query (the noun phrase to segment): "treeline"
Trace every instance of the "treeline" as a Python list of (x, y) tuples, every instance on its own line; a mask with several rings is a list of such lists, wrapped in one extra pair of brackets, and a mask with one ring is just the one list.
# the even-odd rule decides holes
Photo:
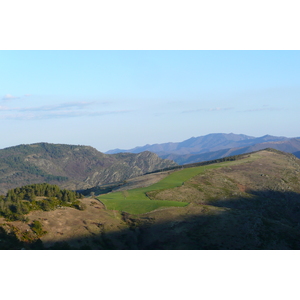
[(5, 199), (9, 201), (20, 200), (26, 200), (33, 201), (37, 197), (56, 197), (60, 200), (67, 202), (71, 202), (79, 198), (83, 198), (83, 195), (73, 191), (64, 189), (60, 189), (57, 185), (53, 185), (46, 183), (36, 184), (27, 185), (22, 187), (9, 190), (6, 195)]
[(86, 207), (78, 200), (83, 198), (84, 196), (76, 192), (64, 189), (60, 189), (57, 185), (53, 185), (46, 183), (40, 184), (33, 184), (9, 190), (5, 196), (0, 196), (0, 214), (9, 220), (20, 220), (25, 221), (28, 219), (24, 216), (33, 210), (42, 210), (47, 211), (55, 209), (62, 206), (73, 207), (82, 210)]

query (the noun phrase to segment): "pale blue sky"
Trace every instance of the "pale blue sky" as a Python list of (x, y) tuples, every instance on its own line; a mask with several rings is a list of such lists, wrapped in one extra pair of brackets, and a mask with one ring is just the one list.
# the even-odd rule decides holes
[(299, 136), (300, 92), (300, 51), (295, 51), (0, 51), (0, 122), (2, 130), (0, 148), (22, 144), (42, 142), (90, 145), (101, 151), (117, 148), (130, 148), (150, 143), (177, 142), (196, 136), (219, 132), (226, 133), (240, 133), (256, 136), (268, 134), (292, 137)]

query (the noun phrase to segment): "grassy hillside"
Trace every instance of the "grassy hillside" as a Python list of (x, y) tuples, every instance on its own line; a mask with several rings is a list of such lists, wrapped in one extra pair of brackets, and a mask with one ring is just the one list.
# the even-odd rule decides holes
[[(11, 222), (0, 219), (0, 239), (11, 242), (4, 247), (26, 248), (67, 249), (264, 249), (300, 249), (299, 221), (300, 217), (300, 160), (293, 155), (270, 149), (243, 156), (238, 160), (163, 172), (146, 175), (144, 181), (142, 177), (129, 180), (128, 184), (120, 187), (120, 191), (99, 196), (101, 201), (92, 198), (81, 200), (87, 208), (82, 211), (69, 207), (53, 211), (33, 211), (28, 214), (28, 223), (17, 221)], [(24, 243), (23, 236), (32, 231), (32, 224), (36, 219), (40, 222), (34, 230), (48, 231), (33, 243)], [(158, 181), (154, 180), (157, 175)]]
[(229, 198), (234, 196), (239, 197), (253, 198), (260, 191), (279, 192), (287, 192), (291, 191), (300, 193), (300, 183), (299, 179), (300, 165), (300, 161), (292, 155), (270, 149), (253, 153), (247, 158), (241, 160), (230, 162), (225, 162), (207, 167), (217, 168), (221, 168), (200, 174), (185, 182), (181, 187), (165, 189), (149, 192), (148, 195), (151, 199), (159, 200), (180, 199), (188, 199), (192, 202), (206, 204), (227, 203)]
[(166, 201), (156, 200), (151, 200), (148, 195), (164, 190), (182, 186), (183, 183), (188, 180), (197, 175), (202, 173), (206, 170), (217, 168), (225, 165), (223, 164), (233, 164), (233, 162), (224, 162), (222, 163), (185, 169), (178, 171), (176, 171), (171, 174), (157, 183), (150, 186), (149, 187), (139, 188), (121, 192), (116, 192), (103, 195), (98, 198), (104, 203), (108, 209), (112, 209), (121, 211), (125, 211), (129, 213), (135, 214), (139, 214), (151, 211), (158, 208), (171, 206), (182, 207), (188, 205), (188, 202), (179, 202), (173, 201), (173, 197)]

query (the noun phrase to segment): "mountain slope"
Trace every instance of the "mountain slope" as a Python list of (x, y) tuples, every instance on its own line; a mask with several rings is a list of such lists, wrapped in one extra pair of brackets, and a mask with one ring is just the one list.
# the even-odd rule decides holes
[(144, 151), (150, 151), (155, 153), (161, 156), (169, 154), (175, 154), (179, 155), (190, 154), (199, 154), (207, 152), (216, 151), (223, 149), (233, 148), (244, 147), (260, 143), (272, 141), (283, 141), (289, 139), (285, 137), (279, 137), (267, 135), (257, 138), (241, 134), (232, 134), (216, 133), (214, 134), (209, 134), (204, 136), (194, 137), (179, 143), (167, 143), (150, 145), (146, 145), (142, 147), (137, 147), (129, 150), (125, 150), (117, 149), (106, 152), (108, 154), (118, 153), (123, 152), (138, 153)]
[(148, 218), (156, 219), (153, 226), (145, 226), (139, 239), (140, 243), (138, 246), (143, 249), (300, 249), (299, 219), (300, 215), (300, 160), (292, 155), (269, 149), (271, 150), (253, 153), (241, 160), (227, 163), (221, 167), (208, 170), (207, 168), (189, 180), (185, 181), (183, 185), (174, 188), (149, 191), (146, 195), (154, 201), (165, 200), (188, 201), (190, 205), (183, 208), (176, 208), (154, 211), (147, 214)]
[(56, 184), (64, 188), (71, 189), (83, 189), (111, 182), (120, 181), (159, 169), (173, 166), (177, 163), (159, 158), (156, 154), (148, 152), (144, 152), (137, 154), (120, 154), (110, 155), (104, 154), (89, 146), (80, 146), (42, 143), (27, 145), (21, 145), (0, 150), (0, 193), (4, 194), (8, 189), (29, 184), (46, 182)]
[[(28, 214), (28, 224), (20, 222), (9, 222), (1, 219), (0, 236), (3, 241), (11, 239), (7, 247), (23, 248), (56, 249), (202, 249), (300, 249), (299, 221), (300, 217), (300, 160), (293, 155), (270, 149), (240, 156), (234, 161), (225, 161), (220, 163), (190, 168), (186, 167), (163, 175), (164, 179), (159, 184), (149, 185), (146, 192), (140, 188), (111, 194), (120, 196), (120, 201), (124, 201), (124, 196), (128, 201), (138, 192), (145, 192), (149, 202), (172, 200), (179, 203), (188, 202), (186, 207), (163, 207), (140, 214), (129, 214), (124, 206), (121, 212), (115, 209), (111, 210), (95, 199), (82, 199), (87, 209), (80, 211), (72, 208), (60, 209), (45, 212), (33, 211)], [(31, 224), (39, 219), (43, 230), (48, 232), (40, 238), (39, 244), (25, 244), (17, 241), (31, 232)], [(137, 199), (141, 204), (146, 200)], [(143, 188), (145, 182), (139, 180)]]
[(268, 148), (272, 148), (277, 150), (295, 154), (297, 156), (299, 155), (300, 145), (300, 139), (288, 139), (283, 141), (273, 141), (255, 144), (250, 146), (238, 148), (233, 148), (225, 149), (198, 154), (191, 154), (183, 155), (171, 154), (161, 155), (162, 158), (166, 159), (170, 159), (181, 165), (186, 164), (204, 161), (217, 159), (235, 155), (243, 154)]
[(300, 158), (300, 151), (296, 151), (298, 152), (293, 152), (294, 155), (298, 158)]

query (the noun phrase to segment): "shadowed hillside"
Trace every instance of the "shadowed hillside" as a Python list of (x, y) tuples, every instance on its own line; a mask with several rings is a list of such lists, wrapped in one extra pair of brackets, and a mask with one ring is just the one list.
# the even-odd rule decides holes
[[(280, 212), (282, 203), (275, 200), (269, 201), (267, 213), (257, 210), (257, 204), (249, 200), (236, 198), (227, 200), (229, 205), (240, 200), (244, 202), (244, 208), (231, 208), (217, 207), (210, 205), (193, 205), (183, 208), (171, 208), (137, 216), (118, 212), (111, 212), (109, 225), (107, 219), (100, 215), (97, 221), (87, 220), (82, 222), (83, 229), (81, 235), (71, 237), (65, 234), (61, 224), (57, 230), (57, 239), (53, 232), (51, 238), (47, 235), (30, 244), (22, 243), (11, 232), (7, 240), (3, 232), (0, 238), (5, 241), (7, 248), (15, 247), (15, 249), (25, 248), (30, 249), (84, 249), (113, 250), (215, 250), (261, 250), (268, 249), (293, 250), (300, 249), (299, 223), (294, 220), (290, 221), (288, 212), (279, 220), (277, 216)], [(299, 194), (290, 193), (290, 194), (275, 192), (274, 197), (285, 199), (285, 205), (289, 205), (289, 211), (299, 220), (300, 214), (299, 210), (294, 211), (300, 204)], [(43, 228), (48, 229), (49, 217), (45, 214), (41, 222), (45, 224)], [(68, 227), (75, 221), (61, 220)], [(256, 200), (263, 205), (264, 198)], [(289, 197), (295, 198), (294, 202), (288, 201)], [(109, 212), (103, 211), (108, 216)]]
[(300, 158), (300, 151), (298, 151), (296, 152), (292, 153), (298, 158)]

